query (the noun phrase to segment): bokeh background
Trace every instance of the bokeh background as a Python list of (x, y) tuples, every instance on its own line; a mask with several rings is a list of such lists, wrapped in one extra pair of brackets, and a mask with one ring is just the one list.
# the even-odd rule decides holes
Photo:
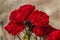
[[(60, 0), (0, 0), (0, 40), (19, 40), (17, 37), (9, 35), (4, 29), (4, 27), (8, 22), (9, 20), (8, 16), (9, 17), (10, 12), (18, 8), (22, 5), (27, 4), (31, 4), (36, 6), (36, 8), (47, 13), (50, 17), (49, 22), (50, 20), (50, 24), (53, 28), (60, 29)], [(23, 36), (26, 35), (22, 32), (20, 35), (21, 39), (23, 40)], [(32, 34), (31, 40), (33, 40), (33, 37), (36, 35)], [(40, 38), (43, 40), (45, 39)], [(39, 40), (39, 36), (38, 39)]]

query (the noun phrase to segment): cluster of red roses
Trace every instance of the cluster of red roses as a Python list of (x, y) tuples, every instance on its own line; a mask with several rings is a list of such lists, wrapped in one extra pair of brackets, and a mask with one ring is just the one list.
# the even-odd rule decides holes
[[(9, 19), (10, 21), (9, 22), (8, 25), (5, 27), (5, 30), (7, 30), (9, 34), (12, 34), (12, 35), (17, 35), (20, 33), (24, 30), (25, 26), (27, 26), (24, 24), (24, 21), (29, 20), (34, 26), (32, 32), (36, 35), (40, 37), (46, 36), (45, 35), (50, 35), (48, 37), (46, 40), (57, 40), (55, 37), (56, 37), (58, 38), (58, 40), (60, 40), (60, 38), (59, 38), (58, 33), (60, 35), (59, 33), (60, 33), (60, 31), (53, 28), (49, 25), (49, 16), (47, 14), (41, 11), (38, 10), (35, 10), (36, 9), (35, 6), (33, 6), (29, 4), (28, 5), (21, 6), (19, 9), (17, 9), (12, 12), (11, 12)], [(55, 36), (55, 34), (57, 35)], [(55, 33), (55, 32), (57, 32)], [(54, 35), (54, 36), (53, 35)], [(51, 37), (52, 36), (52, 37)], [(51, 38), (51, 39), (50, 39)]]

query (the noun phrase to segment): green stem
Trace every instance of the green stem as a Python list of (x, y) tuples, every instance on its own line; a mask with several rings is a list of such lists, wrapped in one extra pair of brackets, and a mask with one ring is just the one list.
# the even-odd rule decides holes
[(20, 40), (22, 39), (17, 35), (17, 36), (19, 39)]
[(29, 34), (28, 39), (29, 40), (30, 40), (31, 32), (32, 27), (31, 24), (29, 28), (29, 31), (28, 36)]
[(28, 35), (28, 40), (30, 40), (30, 39), (31, 33), (30, 35), (31, 31), (30, 29)]
[(30, 40), (30, 34), (28, 37), (28, 40)]
[(41, 40), (41, 36), (40, 39)]
[(37, 40), (37, 37), (35, 37), (35, 40)]

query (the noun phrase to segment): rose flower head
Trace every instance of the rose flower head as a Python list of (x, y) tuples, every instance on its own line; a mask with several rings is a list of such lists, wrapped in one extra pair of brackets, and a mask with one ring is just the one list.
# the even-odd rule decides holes
[(35, 8), (35, 6), (29, 5), (23, 5), (25, 6), (22, 6), (18, 9), (13, 11), (13, 13), (12, 11), (9, 18), (11, 21), (18, 22), (19, 23), (24, 21), (28, 16)]
[(48, 35), (49, 36), (45, 39), (47, 40), (60, 40), (60, 30), (55, 30), (57, 31), (54, 31)]
[(17, 35), (23, 31), (25, 27), (23, 24), (19, 25), (21, 24), (16, 24), (12, 22), (9, 22), (7, 26), (5, 26), (5, 30), (8, 31), (9, 34), (13, 35)]
[(30, 16), (28, 18), (33, 24), (37, 26), (41, 26), (45, 25), (49, 23), (49, 16), (44, 12), (36, 10), (34, 10)]
[(33, 29), (33, 33), (37, 36), (42, 37), (49, 34), (57, 29), (52, 28), (50, 25), (44, 25), (46, 26), (36, 27), (36, 25)]

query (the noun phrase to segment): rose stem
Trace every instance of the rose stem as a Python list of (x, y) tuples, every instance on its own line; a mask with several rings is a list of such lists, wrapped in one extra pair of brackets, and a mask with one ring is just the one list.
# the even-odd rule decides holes
[(27, 31), (25, 27), (26, 34), (27, 33), (29, 32)]
[(17, 35), (17, 36), (19, 39), (20, 40), (22, 39)]
[(35, 36), (35, 39), (37, 40), (37, 36)]
[(41, 40), (41, 36), (40, 39)]

